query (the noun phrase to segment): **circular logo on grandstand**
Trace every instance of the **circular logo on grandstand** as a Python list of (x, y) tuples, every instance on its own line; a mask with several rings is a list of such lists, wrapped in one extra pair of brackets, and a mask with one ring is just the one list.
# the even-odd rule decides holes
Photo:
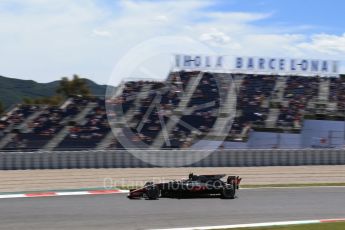
[(205, 158), (215, 150), (221, 147), (231, 128), (233, 120), (236, 114), (236, 104), (237, 98), (236, 87), (232, 74), (222, 72), (222, 58), (204, 44), (190, 38), (182, 37), (159, 37), (144, 42), (133, 48), (118, 62), (114, 69), (109, 82), (106, 94), (106, 107), (108, 120), (114, 136), (112, 147), (118, 149), (124, 149), (134, 156), (151, 165), (169, 167), (191, 165)]

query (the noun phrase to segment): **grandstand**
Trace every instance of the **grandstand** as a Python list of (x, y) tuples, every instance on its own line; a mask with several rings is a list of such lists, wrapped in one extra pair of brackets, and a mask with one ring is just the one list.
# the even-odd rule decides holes
[[(71, 97), (59, 106), (37, 105), (17, 105), (3, 116), (0, 121), (0, 150), (40, 150), (136, 148), (171, 149), (207, 148), (211, 142), (222, 148), (248, 148), (261, 146), (269, 148), (284, 147), (312, 147), (302, 143), (308, 133), (308, 138), (322, 142), (331, 142), (332, 138), (342, 139), (333, 142), (342, 147), (344, 143), (343, 130), (325, 130), (322, 136), (308, 131), (304, 124), (305, 120), (317, 120), (321, 122), (345, 120), (345, 77), (315, 77), (296, 75), (230, 73), (214, 73), (206, 71), (177, 71), (171, 73), (164, 82), (154, 81), (124, 81), (110, 98), (82, 97)], [(285, 141), (290, 144), (281, 144)]]

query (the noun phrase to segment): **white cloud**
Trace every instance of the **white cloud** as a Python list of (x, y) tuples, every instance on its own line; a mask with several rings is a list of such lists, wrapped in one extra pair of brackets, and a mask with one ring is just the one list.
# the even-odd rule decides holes
[(157, 15), (155, 18), (155, 20), (159, 21), (166, 22), (169, 20), (167, 16), (165, 15)]
[(329, 58), (343, 58), (345, 53), (345, 35), (341, 36), (322, 34), (310, 36), (303, 35), (303, 29), (296, 33), (287, 29), (282, 33), (282, 29), (269, 26), (255, 26), (254, 22), (272, 17), (272, 13), (220, 12), (210, 10), (209, 6), (217, 3), (213, 1), (117, 1), (107, 5), (102, 5), (96, 0), (52, 0), (48, 1), (40, 0), (0, 0), (0, 74), (11, 77), (17, 77), (36, 80), (40, 82), (46, 82), (58, 79), (62, 76), (71, 75), (75, 73), (88, 77), (100, 83), (106, 83), (115, 64), (130, 48), (147, 39), (163, 35), (178, 35), (189, 36), (211, 46), (215, 50), (223, 54), (228, 53), (232, 54), (251, 55), (317, 56)]
[(200, 37), (200, 40), (210, 44), (213, 45), (221, 45), (228, 44), (231, 40), (231, 38), (229, 36), (222, 32), (217, 30), (218, 29), (214, 29), (207, 33), (203, 33)]
[(112, 36), (111, 32), (103, 30), (99, 30), (95, 29), (94, 31), (93, 29), (93, 33), (95, 36), (106, 37), (110, 37)]
[(241, 24), (250, 22), (264, 19), (268, 18), (273, 14), (269, 13), (256, 13), (236, 12), (225, 12), (227, 13), (221, 12), (212, 12), (207, 15), (210, 19), (221, 21), (226, 21), (226, 22), (231, 24), (236, 23), (241, 23)]
[(344, 57), (345, 51), (345, 33), (341, 36), (332, 35), (326, 34), (317, 34), (311, 37), (311, 42), (304, 42), (300, 44), (299, 43), (299, 47), (313, 52), (317, 51), (324, 54), (329, 55), (339, 56), (340, 54), (343, 58)]

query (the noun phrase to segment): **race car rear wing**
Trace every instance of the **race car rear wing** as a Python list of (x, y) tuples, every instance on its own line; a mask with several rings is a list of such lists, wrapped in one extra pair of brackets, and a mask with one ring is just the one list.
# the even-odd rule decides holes
[(239, 189), (239, 186), (241, 182), (241, 180), (243, 179), (238, 176), (228, 176), (227, 181), (228, 184), (234, 184), (235, 188), (238, 189)]

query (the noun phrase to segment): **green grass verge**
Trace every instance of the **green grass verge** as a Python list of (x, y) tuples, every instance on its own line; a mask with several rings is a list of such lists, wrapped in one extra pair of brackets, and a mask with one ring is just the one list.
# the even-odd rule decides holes
[(226, 230), (344, 230), (345, 228), (345, 223), (343, 222), (339, 222), (337, 223), (329, 223), (313, 224), (297, 225), (285, 226), (265, 227), (243, 228), (229, 229)]

